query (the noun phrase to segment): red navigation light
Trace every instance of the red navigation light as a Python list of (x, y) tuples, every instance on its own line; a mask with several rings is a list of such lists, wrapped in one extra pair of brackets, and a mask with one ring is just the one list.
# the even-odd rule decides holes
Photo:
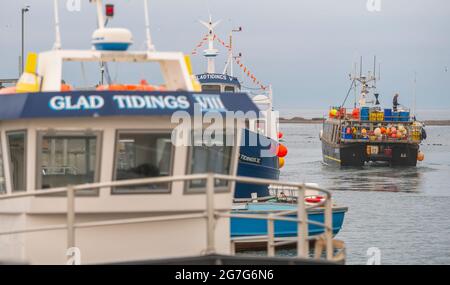
[(114, 15), (114, 5), (112, 4), (107, 4), (105, 5), (106, 15), (108, 17), (113, 17)]

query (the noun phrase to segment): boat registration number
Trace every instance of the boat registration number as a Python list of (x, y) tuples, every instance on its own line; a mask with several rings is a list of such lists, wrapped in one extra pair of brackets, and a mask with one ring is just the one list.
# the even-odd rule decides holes
[(370, 155), (377, 155), (379, 152), (379, 146), (374, 146), (371, 145), (367, 146), (367, 154)]

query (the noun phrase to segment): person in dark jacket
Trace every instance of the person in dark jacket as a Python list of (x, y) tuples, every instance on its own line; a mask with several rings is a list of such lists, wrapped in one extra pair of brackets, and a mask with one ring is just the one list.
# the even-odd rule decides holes
[(397, 108), (400, 104), (398, 103), (398, 99), (399, 95), (400, 94), (396, 93), (393, 98), (393, 111), (396, 112), (397, 112)]

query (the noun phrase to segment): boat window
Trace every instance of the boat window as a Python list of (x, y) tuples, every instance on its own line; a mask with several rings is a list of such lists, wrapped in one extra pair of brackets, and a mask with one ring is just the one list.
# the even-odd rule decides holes
[[(174, 149), (171, 142), (171, 133), (119, 132), (117, 137), (114, 180), (123, 180), (169, 176), (171, 175)], [(155, 184), (131, 187), (117, 187), (113, 189), (113, 193), (136, 193), (167, 192), (169, 189), (169, 183)]]
[(0, 194), (5, 194), (6, 192), (5, 179), (4, 175), (3, 160), (2, 150), (1, 137), (0, 140)]
[[(211, 141), (205, 141), (205, 138), (200, 144), (195, 144), (190, 149), (188, 170), (188, 174), (197, 174), (214, 173), (227, 175), (231, 175), (231, 166), (233, 150), (233, 146), (224, 145), (226, 138), (226, 134), (223, 134), (223, 136), (219, 136)], [(206, 180), (194, 180), (189, 183), (189, 190), (199, 190), (206, 187)], [(219, 180), (215, 180), (215, 187), (227, 187), (229, 181)]]
[(18, 131), (16, 132), (8, 132), (7, 135), (9, 154), (10, 167), (12, 186), (12, 191), (26, 191), (26, 131)]
[(235, 92), (235, 90), (234, 86), (225, 86), (224, 91), (227, 92)]
[(40, 166), (38, 170), (37, 188), (44, 189), (62, 187), (69, 185), (75, 185), (98, 182), (99, 168), (99, 162), (98, 158), (99, 148), (99, 135), (94, 133), (89, 134), (81, 133), (57, 133), (39, 134), (38, 155), (37, 159)]
[(220, 85), (202, 85), (202, 91), (207, 92), (209, 92), (220, 93), (221, 91)]

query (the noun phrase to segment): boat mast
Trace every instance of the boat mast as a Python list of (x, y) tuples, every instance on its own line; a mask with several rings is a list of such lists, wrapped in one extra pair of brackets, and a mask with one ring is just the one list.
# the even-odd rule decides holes
[(54, 0), (54, 11), (55, 29), (55, 42), (53, 48), (57, 50), (61, 49), (61, 37), (60, 30), (59, 13), (58, 0)]
[(230, 32), (229, 37), (229, 43), (228, 58), (225, 65), (224, 69), (223, 74), (228, 74), (227, 71), (228, 71), (228, 67), (230, 67), (230, 76), (233, 76), (233, 61), (232, 63), (233, 57), (232, 39), (232, 32)]
[(361, 83), (361, 88), (359, 101), (359, 105), (360, 107), (364, 107), (368, 104), (367, 98), (369, 94), (369, 89), (371, 88), (375, 88), (375, 84), (374, 86), (369, 86), (369, 82), (374, 82), (376, 85), (376, 81), (375, 70), (373, 75), (370, 71), (367, 77), (362, 75), (362, 56), (360, 59), (360, 72), (359, 76), (354, 75), (351, 79), (357, 81)]
[(102, 11), (103, 7), (103, 0), (90, 0), (90, 1), (95, 3), (96, 4), (97, 12), (98, 27), (99, 29), (103, 29), (105, 26), (105, 19)]
[(415, 70), (414, 74), (413, 89), (413, 115), (415, 118), (416, 114), (416, 101), (417, 85), (417, 73)]
[(224, 70), (223, 74), (227, 74), (228, 66), (230, 67), (230, 76), (234, 77), (233, 64), (234, 55), (233, 52), (233, 32), (240, 32), (242, 31), (242, 27), (238, 27), (240, 28), (234, 29), (232, 30), (229, 35), (229, 44), (228, 49), (229, 47), (228, 57)]
[(146, 33), (146, 37), (147, 49), (150, 51), (154, 51), (155, 49), (155, 48), (152, 42), (150, 30), (149, 11), (149, 9), (148, 0), (144, 0), (144, 9), (145, 17)]
[(208, 49), (204, 50), (204, 55), (208, 60), (207, 73), (215, 73), (215, 57), (219, 54), (217, 49), (214, 48), (214, 42), (215, 36), (214, 29), (220, 22), (220, 20), (214, 23), (212, 22), (212, 18), (210, 14), (209, 18), (209, 22), (206, 22), (199, 20), (200, 23), (205, 26), (208, 30)]

